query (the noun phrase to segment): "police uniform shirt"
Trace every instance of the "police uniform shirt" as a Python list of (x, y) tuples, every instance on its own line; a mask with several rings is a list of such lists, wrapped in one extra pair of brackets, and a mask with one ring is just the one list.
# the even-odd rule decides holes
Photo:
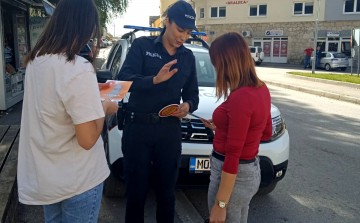
[[(185, 102), (189, 103), (191, 113), (197, 109), (199, 101), (199, 95), (195, 64), (195, 58), (192, 51), (183, 46), (179, 47), (174, 55), (170, 55), (163, 46), (162, 41), (162, 35), (155, 37), (140, 37), (134, 40), (129, 51), (122, 67), (116, 79), (126, 81), (133, 81), (130, 91), (131, 93), (127, 107), (129, 111), (145, 113), (156, 113), (165, 106), (171, 104), (179, 104), (181, 99)], [(177, 62), (170, 70), (177, 67), (178, 71), (168, 80), (158, 84), (153, 84), (153, 77), (157, 75), (161, 68), (167, 63), (177, 58)]]

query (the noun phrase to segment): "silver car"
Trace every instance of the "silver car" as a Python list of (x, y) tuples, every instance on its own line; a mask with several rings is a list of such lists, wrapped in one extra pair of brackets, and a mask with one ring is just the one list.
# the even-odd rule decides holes
[(334, 69), (338, 69), (338, 68), (343, 71), (345, 71), (347, 68), (349, 64), (348, 58), (344, 53), (334, 52), (322, 52), (320, 58), (320, 62), (319, 67), (322, 68), (323, 68), (328, 71)]

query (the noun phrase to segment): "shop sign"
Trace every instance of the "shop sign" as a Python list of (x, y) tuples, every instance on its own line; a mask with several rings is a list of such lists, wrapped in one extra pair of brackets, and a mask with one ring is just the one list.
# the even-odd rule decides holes
[(235, 4), (246, 4), (249, 2), (245, 0), (240, 0), (236, 1), (228, 0), (230, 1), (226, 1), (226, 4), (230, 5)]
[(283, 30), (266, 30), (265, 32), (265, 36), (283, 36)]
[(339, 37), (340, 36), (340, 32), (336, 32), (328, 31), (327, 33), (327, 37)]

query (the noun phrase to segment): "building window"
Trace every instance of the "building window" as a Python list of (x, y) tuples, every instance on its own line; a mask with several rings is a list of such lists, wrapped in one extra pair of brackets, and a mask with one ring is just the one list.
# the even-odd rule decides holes
[(344, 13), (360, 13), (360, 1), (358, 0), (345, 0), (344, 5)]
[(211, 18), (226, 17), (226, 7), (211, 7)]
[(205, 13), (204, 8), (200, 8), (199, 18), (205, 18)]
[(302, 2), (301, 3), (297, 2), (299, 3), (294, 3), (294, 15), (309, 15), (313, 14), (313, 3), (311, 2), (306, 2), (308, 3)]
[(250, 16), (266, 16), (267, 14), (267, 5), (251, 5), (250, 8)]

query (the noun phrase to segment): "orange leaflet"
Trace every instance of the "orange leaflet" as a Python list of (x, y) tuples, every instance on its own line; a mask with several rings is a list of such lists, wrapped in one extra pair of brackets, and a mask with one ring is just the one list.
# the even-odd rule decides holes
[(110, 100), (115, 101), (121, 101), (129, 90), (132, 83), (132, 81), (121, 81), (109, 80), (105, 83), (109, 83), (109, 85), (108, 86), (101, 89), (100, 92), (101, 99), (103, 100), (106, 98), (110, 98)]
[(171, 116), (174, 112), (178, 110), (179, 106), (178, 104), (171, 104), (167, 106), (166, 106), (160, 110), (158, 115), (161, 117), (166, 117)]

